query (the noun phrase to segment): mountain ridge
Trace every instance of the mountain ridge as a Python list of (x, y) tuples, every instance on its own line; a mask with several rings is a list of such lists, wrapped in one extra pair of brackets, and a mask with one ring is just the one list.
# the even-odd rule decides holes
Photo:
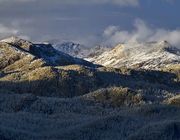
[(172, 46), (166, 41), (161, 41), (161, 42), (141, 43), (120, 44), (116, 46), (109, 51), (107, 51), (98, 56), (91, 58), (85, 59), (94, 63), (104, 65), (102, 66), (115, 67), (115, 68), (122, 67), (132, 67), (148, 69), (159, 69), (166, 66), (174, 64), (179, 64), (180, 62), (180, 51), (179, 49)]
[[(122, 67), (118, 68), (98, 66), (56, 50), (48, 43), (37, 44), (22, 40), (8, 39), (0, 43), (0, 134), (0, 138), (6, 140), (14, 139), (17, 140), (21, 139), (34, 140), (57, 140), (61, 139), (66, 140), (78, 139), (76, 140), (89, 139), (95, 140), (114, 139), (126, 139), (130, 140), (139, 139), (147, 140), (158, 139), (175, 139), (179, 140), (180, 136), (178, 132), (180, 132), (180, 95), (180, 67), (178, 64), (164, 69), (158, 70), (131, 68)], [(111, 51), (106, 52), (118, 56), (125, 58), (138, 53), (142, 50), (131, 50), (132, 46), (129, 49), (121, 44)], [(176, 55), (177, 50), (171, 47), (161, 45), (157, 50), (161, 52), (169, 51)], [(50, 59), (55, 56), (61, 59), (57, 63)], [(82, 60), (84, 63), (78, 63), (74, 60)], [(150, 48), (146, 53), (153, 52)], [(100, 55), (96, 53), (95, 57)]]
[(70, 55), (74, 57), (76, 57), (86, 59), (90, 57), (92, 57), (98, 55), (99, 55), (105, 51), (109, 50), (110, 48), (110, 47), (99, 45), (91, 47), (88, 47), (84, 45), (78, 44), (80, 43), (76, 43), (69, 41), (71, 42), (65, 41), (67, 42), (60, 43), (54, 42), (53, 45), (54, 48), (60, 51)]
[[(5, 52), (7, 50), (12, 52), (15, 56), (20, 58), (22, 56), (30, 56), (34, 58), (35, 59), (40, 59), (49, 65), (62, 65), (77, 64), (89, 66), (96, 66), (91, 63), (84, 60), (83, 59), (75, 58), (63, 52), (58, 51), (53, 48), (51, 44), (45, 44), (41, 43), (37, 44), (32, 43), (26, 40), (21, 39), (17, 37), (11, 37), (0, 41), (1, 48), (3, 48), (0, 50)], [(3, 56), (1, 57), (3, 60)], [(1, 55), (3, 55), (3, 54), (2, 52)], [(8, 59), (7, 61), (9, 61)]]

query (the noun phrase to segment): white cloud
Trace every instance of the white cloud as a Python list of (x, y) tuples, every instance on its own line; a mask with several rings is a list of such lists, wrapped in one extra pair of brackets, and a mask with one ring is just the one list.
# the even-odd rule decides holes
[(18, 34), (18, 30), (11, 27), (8, 27), (2, 24), (0, 24), (0, 37), (2, 37), (12, 35), (17, 35)]
[[(110, 4), (115, 4), (121, 6), (136, 6), (138, 5), (140, 0), (55, 0), (54, 2), (57, 2), (58, 1), (59, 4), (107, 4), (105, 3)], [(13, 0), (13, 2), (31, 2), (37, 1), (41, 1), (43, 2), (48, 0)], [(2, 2), (12, 2), (11, 0), (0, 0), (0, 4)]]
[[(38, 1), (36, 0), (13, 0), (13, 2), (25, 2)], [(12, 2), (11, 0), (0, 0), (0, 2)]]
[[(116, 4), (122, 6), (137, 6), (139, 4), (139, 0), (91, 0), (91, 3), (95, 3), (99, 4), (108, 3)], [(77, 1), (85, 1), (83, 0), (74, 0)]]
[(124, 5), (128, 6), (127, 5), (135, 6), (139, 5), (139, 0), (113, 0), (111, 1), (115, 4)]
[(180, 47), (180, 31), (179, 29), (173, 30), (169, 30), (161, 28), (154, 28), (145, 23), (143, 20), (137, 19), (134, 24), (134, 29), (131, 31), (121, 30), (120, 27), (114, 26), (110, 26), (106, 28), (103, 34), (103, 37), (105, 41), (105, 44), (111, 45), (115, 45), (119, 43), (128, 42), (145, 42), (158, 41), (165, 40), (178, 47)]

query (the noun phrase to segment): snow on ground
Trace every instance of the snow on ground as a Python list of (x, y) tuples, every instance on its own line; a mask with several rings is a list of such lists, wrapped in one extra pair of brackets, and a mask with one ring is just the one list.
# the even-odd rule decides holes
[(85, 101), (79, 98), (69, 99), (64, 99), (40, 97), (36, 97), (32, 95), (24, 94), (26, 95), (10, 94), (5, 95), (1, 94), (0, 103), (0, 138), (3, 140), (20, 140), (24, 139), (29, 140), (60, 140), (108, 140), (120, 140), (118, 139), (127, 140), (136, 140), (140, 139), (145, 140), (179, 140), (180, 138), (179, 131), (180, 133), (180, 108), (171, 106), (161, 105), (152, 105), (130, 108), (123, 107), (119, 108), (104, 107), (103, 105), (96, 103)]
[(155, 69), (171, 64), (175, 64), (180, 63), (180, 50), (177, 49), (171, 46), (168, 42), (164, 41), (160, 41), (162, 42), (142, 43), (138, 43), (120, 44), (118, 45), (110, 51), (105, 52), (103, 53), (99, 56), (94, 56), (96, 57), (85, 59), (101, 65), (112, 67), (116, 67), (116, 68), (124, 66), (129, 67), (140, 65), (141, 68), (150, 69)]

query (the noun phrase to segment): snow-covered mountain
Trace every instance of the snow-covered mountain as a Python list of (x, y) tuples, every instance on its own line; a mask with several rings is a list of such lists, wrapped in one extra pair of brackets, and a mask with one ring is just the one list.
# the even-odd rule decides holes
[(160, 42), (140, 43), (134, 43), (120, 44), (116, 46), (116, 47), (109, 51), (107, 51), (98, 56), (96, 56), (86, 59), (97, 64), (104, 65), (102, 66), (114, 67), (116, 68), (125, 66), (126, 67), (133, 67), (147, 69), (158, 69), (164, 67), (166, 67), (173, 64), (180, 64), (180, 50), (176, 48), (171, 46), (167, 41), (160, 41)]
[[(145, 139), (152, 140), (171, 139), (175, 139), (179, 140), (180, 124), (180, 91), (180, 68), (179, 66), (161, 71), (142, 69), (131, 69), (122, 67), (118, 69), (105, 67), (96, 67), (91, 63), (56, 50), (49, 44), (40, 43), (36, 44), (16, 37), (13, 37), (0, 41), (0, 134), (0, 140), (18, 140), (22, 139), (33, 140), (70, 140), (74, 139), (81, 140), (85, 138), (94, 140), (115, 139), (130, 140)], [(179, 63), (179, 50), (170, 46), (167, 42), (162, 42), (158, 43), (134, 44), (119, 45), (115, 48), (102, 54), (98, 54), (102, 47), (98, 47), (90, 57), (97, 58), (101, 56), (104, 60), (109, 59), (121, 60), (122, 62), (118, 61), (119, 65), (123, 62), (128, 65), (132, 60), (133, 64), (140, 61), (152, 62), (146, 66), (150, 66), (155, 63), (157, 58), (162, 64)]]
[(95, 46), (90, 48), (80, 44), (72, 42), (65, 42), (61, 43), (53, 43), (53, 47), (58, 50), (60, 51), (68, 54), (75, 57), (82, 58), (86, 59), (87, 58), (96, 56), (101, 54), (106, 51), (110, 49), (109, 47), (103, 46)]
[(89, 49), (82, 45), (77, 43), (71, 42), (65, 42), (61, 43), (53, 43), (53, 47), (58, 50), (60, 51), (68, 54), (75, 57), (83, 58), (88, 55), (89, 51)]
[(73, 57), (63, 52), (58, 51), (51, 46), (53, 45), (49, 44), (40, 43), (38, 44), (29, 42), (29, 41), (21, 39), (17, 37), (9, 37), (11, 38), (4, 39), (0, 41), (0, 49), (1, 47), (0, 54), (0, 59), (3, 63), (5, 65), (10, 65), (8, 64), (13, 63), (16, 61), (21, 60), (25, 58), (29, 58), (30, 62), (36, 60), (40, 60), (49, 65), (57, 66), (61, 65), (78, 64), (89, 66), (93, 66), (93, 64), (82, 59), (76, 58)]

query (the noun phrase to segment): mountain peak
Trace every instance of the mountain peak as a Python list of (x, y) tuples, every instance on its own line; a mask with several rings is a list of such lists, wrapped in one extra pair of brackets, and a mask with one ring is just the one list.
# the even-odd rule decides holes
[(162, 40), (158, 43), (165, 44), (171, 44), (166, 40)]
[(164, 40), (162, 41), (157, 42), (157, 44), (163, 48), (172, 48), (172, 46), (168, 41)]
[(114, 67), (116, 68), (124, 66), (129, 67), (136, 67), (146, 69), (158, 69), (167, 66), (167, 65), (176, 64), (180, 62), (180, 51), (179, 49), (174, 47), (169, 43), (166, 41), (161, 41), (159, 42), (139, 43), (130, 43), (120, 44), (113, 48), (112, 50), (104, 52), (104, 53), (97, 57), (91, 58), (91, 62), (102, 65), (110, 67)]
[(0, 42), (11, 43), (15, 43), (20, 41), (24, 39), (22, 39), (16, 36), (12, 36), (7, 38), (6, 38), (0, 41)]
[(108, 46), (103, 46), (99, 45), (91, 47), (85, 46), (81, 44), (72, 42), (71, 41), (69, 42), (57, 43), (53, 43), (53, 47), (58, 50), (60, 51), (68, 54), (75, 57), (82, 58), (89, 61), (88, 57), (89, 58), (90, 57), (97, 56), (110, 49), (111, 48), (106, 47)]
[[(54, 47), (50, 44), (38, 43), (40, 44), (35, 44), (28, 41), (15, 36), (13, 36), (0, 41), (0, 50), (2, 55), (0, 56), (0, 60), (2, 59), (5, 63), (7, 60), (7, 66), (10, 59), (14, 64), (14, 61), (21, 59), (27, 56), (31, 56), (36, 59), (40, 59), (44, 61), (47, 65), (54, 66), (58, 66), (74, 64), (78, 64), (88, 66), (92, 66), (94, 67), (95, 65), (82, 59), (75, 58), (69, 55), (59, 51), (53, 48)], [(33, 59), (32, 61), (34, 61)], [(4, 44), (5, 43), (7, 44)], [(14, 58), (11, 58), (12, 57)]]

